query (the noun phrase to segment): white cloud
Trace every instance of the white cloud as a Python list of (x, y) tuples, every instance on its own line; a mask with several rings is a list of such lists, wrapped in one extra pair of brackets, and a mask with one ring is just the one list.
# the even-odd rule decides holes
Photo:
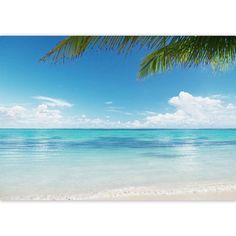
[(9, 117), (10, 118), (18, 118), (22, 117), (26, 109), (24, 107), (17, 105), (16, 106), (8, 107), (0, 107), (0, 115)]
[(8, 127), (15, 127), (13, 128), (22, 127), (28, 128), (33, 127), (56, 127), (61, 124), (63, 123), (63, 117), (60, 110), (50, 109), (49, 110), (48, 105), (44, 104), (42, 104), (34, 108), (28, 109), (24, 107), (20, 106), (4, 107), (0, 107), (0, 126), (1, 128)]
[(118, 113), (125, 115), (132, 115), (132, 113), (130, 112), (124, 111), (124, 108), (120, 107), (113, 106), (109, 106), (106, 110), (107, 112)]
[(43, 103), (34, 108), (27, 108), (23, 106), (18, 105), (9, 107), (10, 106), (0, 106), (0, 127), (15, 127), (13, 128), (22, 127), (28, 128), (33, 127), (58, 127), (63, 126), (64, 120), (61, 110), (55, 108), (71, 107), (73, 105), (65, 101), (59, 99), (55, 99), (47, 97), (33, 97), (44, 102)]
[(42, 123), (49, 123), (53, 122), (55, 124), (61, 121), (63, 117), (60, 110), (56, 110), (50, 109), (49, 110), (48, 105), (44, 104), (40, 104), (35, 110), (35, 115), (34, 115), (37, 122)]
[(110, 105), (114, 102), (110, 101), (105, 102), (106, 105)]
[(24, 121), (28, 119), (28, 117), (26, 117), (26, 110), (23, 106), (15, 105), (17, 106), (8, 107), (4, 106), (0, 106), (0, 128), (5, 128), (10, 127), (15, 128), (19, 127), (23, 120)]
[(141, 112), (137, 112), (137, 115), (142, 116), (154, 115), (159, 114), (157, 112), (149, 111), (145, 111)]
[[(46, 104), (43, 100), (43, 103), (33, 108), (27, 108), (23, 106), (0, 106), (0, 127), (34, 127), (69, 128), (236, 128), (236, 104), (225, 102), (217, 96), (217, 98), (209, 97), (194, 96), (186, 92), (180, 92), (178, 96), (173, 97), (169, 99), (167, 106), (171, 106), (175, 109), (173, 112), (163, 113), (158, 113), (151, 111), (140, 112), (146, 115), (141, 119), (130, 120), (126, 121), (114, 120), (109, 116), (104, 117), (103, 119), (98, 117), (89, 117), (84, 114), (80, 115), (69, 116), (64, 114), (61, 108), (66, 107), (63, 105), (56, 105)], [(118, 109), (111, 107), (116, 112), (120, 113), (124, 112), (122, 108)]]
[(186, 92), (181, 91), (179, 95), (170, 99), (169, 102), (170, 105), (175, 107), (176, 111), (172, 113), (160, 113), (156, 115), (151, 116), (147, 116), (145, 122), (146, 126), (153, 127), (176, 128), (217, 128), (236, 127), (236, 105), (230, 103), (226, 104), (221, 100), (208, 97), (194, 96)]
[(226, 99), (230, 97), (225, 95), (220, 94), (216, 94), (211, 96), (210, 97), (210, 98), (217, 99)]
[(64, 100), (55, 98), (48, 97), (42, 96), (36, 96), (32, 98), (42, 101), (45, 104), (51, 107), (71, 107), (74, 105)]

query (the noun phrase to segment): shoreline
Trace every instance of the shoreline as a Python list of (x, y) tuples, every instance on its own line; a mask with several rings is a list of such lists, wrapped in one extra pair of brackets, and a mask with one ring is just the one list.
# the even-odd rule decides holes
[(131, 187), (108, 190), (100, 191), (92, 193), (78, 193), (46, 194), (28, 195), (1, 197), (0, 198), (1, 201), (236, 201), (236, 184), (212, 184), (210, 185), (198, 185), (185, 187), (167, 188), (166, 189), (153, 186), (143, 187)]

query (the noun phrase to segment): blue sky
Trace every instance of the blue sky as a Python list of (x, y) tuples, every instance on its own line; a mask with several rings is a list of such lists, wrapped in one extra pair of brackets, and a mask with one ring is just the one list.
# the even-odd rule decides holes
[(137, 75), (139, 64), (148, 51), (141, 51), (135, 50), (128, 56), (119, 55), (115, 52), (99, 51), (89, 51), (81, 59), (57, 64), (38, 62), (41, 57), (60, 41), (64, 37), (0, 37), (0, 127), (119, 127), (140, 128), (145, 127), (158, 128), (191, 127), (195, 128), (208, 127), (236, 127), (236, 96), (235, 92), (236, 84), (236, 68), (223, 72), (215, 72), (209, 67), (203, 67), (189, 69), (178, 67), (168, 72), (151, 76), (144, 80), (137, 80)]

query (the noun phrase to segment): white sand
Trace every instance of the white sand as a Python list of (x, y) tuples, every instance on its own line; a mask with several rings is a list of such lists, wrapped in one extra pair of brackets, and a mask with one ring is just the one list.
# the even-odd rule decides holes
[(181, 200), (236, 200), (236, 185), (231, 184), (224, 185), (226, 184), (220, 184), (216, 185), (193, 186), (185, 187), (181, 187), (170, 189), (160, 189), (156, 187), (132, 187), (124, 189), (118, 189), (99, 193), (92, 196), (88, 199), (101, 200)]
[(230, 200), (236, 200), (236, 184), (210, 184), (206, 185), (200, 185), (180, 187), (171, 188), (165, 189), (161, 189), (157, 187), (153, 186), (147, 187), (130, 187), (126, 188), (109, 190), (100, 192), (81, 194), (82, 193), (74, 194), (76, 193), (48, 194), (27, 195), (17, 196), (7, 196), (1, 197), (1, 200), (41, 200), (48, 200), (50, 201), (57, 200), (61, 201), (66, 200), (90, 200), (95, 201), (99, 200), (106, 201), (120, 200), (135, 201), (152, 200), (150, 201), (159, 200), (165, 200), (163, 201), (176, 200), (180, 201), (183, 200), (215, 200), (219, 201)]

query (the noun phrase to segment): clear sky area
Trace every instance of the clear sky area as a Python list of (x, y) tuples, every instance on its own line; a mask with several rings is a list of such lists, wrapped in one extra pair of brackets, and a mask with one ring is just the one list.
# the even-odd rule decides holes
[(210, 66), (202, 66), (195, 68), (176, 67), (169, 71), (151, 76), (141, 80), (137, 79), (140, 62), (150, 51), (135, 49), (128, 55), (120, 55), (112, 51), (90, 50), (77, 60), (68, 60), (63, 63), (42, 62), (38, 60), (65, 37), (0, 37), (0, 128), (7, 128), (104, 128), (236, 128), (236, 69), (233, 67), (226, 71), (213, 71)]

